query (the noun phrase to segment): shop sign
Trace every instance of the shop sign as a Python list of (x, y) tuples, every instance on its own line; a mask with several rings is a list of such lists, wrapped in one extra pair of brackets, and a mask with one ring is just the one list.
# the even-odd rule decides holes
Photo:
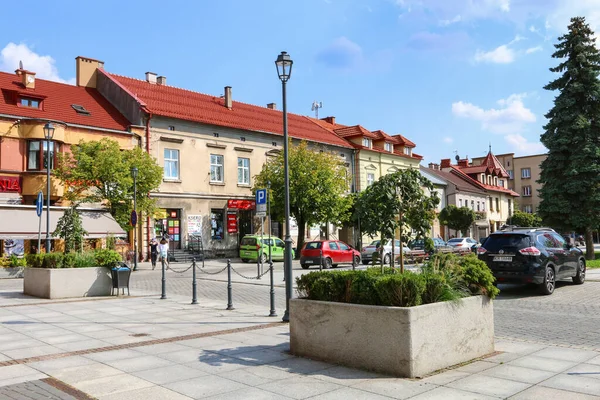
[(233, 234), (238, 233), (238, 228), (237, 213), (234, 211), (228, 211), (227, 214), (227, 231), (229, 234)]
[(232, 209), (248, 210), (252, 210), (255, 209), (255, 201), (253, 200), (229, 199), (227, 203), (227, 208)]
[(201, 235), (202, 233), (202, 216), (200, 215), (187, 215), (187, 226), (188, 234), (191, 235)]
[(19, 193), (21, 192), (20, 177), (6, 176), (0, 176), (0, 192), (14, 192)]

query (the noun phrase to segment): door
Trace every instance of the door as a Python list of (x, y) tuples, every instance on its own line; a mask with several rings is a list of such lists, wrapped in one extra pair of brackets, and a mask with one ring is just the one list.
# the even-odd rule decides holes
[(346, 263), (352, 263), (353, 254), (352, 251), (348, 245), (341, 241), (337, 243), (340, 249), (341, 262)]
[(545, 247), (549, 255), (551, 262), (555, 265), (556, 280), (561, 279), (566, 276), (568, 270), (568, 266), (566, 264), (566, 260), (565, 249), (560, 241), (559, 241), (549, 232), (545, 233), (537, 236), (537, 243)]
[(284, 242), (280, 239), (278, 238), (274, 238), (273, 241), (272, 256), (274, 260), (278, 260), (280, 261), (284, 259), (284, 250), (285, 246)]
[(330, 241), (329, 243), (329, 247), (330, 251), (328, 253), (329, 256), (332, 260), (332, 264), (336, 264), (340, 263), (342, 259), (340, 249), (336, 241)]
[(564, 264), (563, 268), (564, 272), (564, 277), (571, 277), (575, 275), (577, 270), (578, 259), (573, 249), (568, 247), (565, 239), (560, 235), (556, 233), (551, 234), (561, 247), (562, 247), (564, 256)]

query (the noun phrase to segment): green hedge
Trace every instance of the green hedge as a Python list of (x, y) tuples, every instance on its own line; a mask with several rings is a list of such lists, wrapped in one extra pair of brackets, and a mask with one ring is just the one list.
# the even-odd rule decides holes
[(28, 267), (39, 268), (78, 268), (101, 267), (110, 267), (115, 266), (118, 262), (122, 261), (121, 255), (117, 252), (113, 250), (103, 249), (99, 249), (91, 252), (75, 253), (68, 253), (66, 254), (54, 252), (49, 253), (31, 254), (26, 255), (26, 262)]
[(451, 301), (467, 296), (483, 294), (493, 298), (500, 292), (494, 285), (493, 275), (485, 263), (479, 260), (473, 255), (462, 257), (444, 254), (439, 256), (435, 256), (423, 266), (421, 273), (407, 271), (401, 274), (387, 267), (382, 274), (379, 267), (355, 271), (336, 271), (312, 272), (296, 278), (299, 297), (314, 300), (374, 305), (407, 307), (444, 301)]

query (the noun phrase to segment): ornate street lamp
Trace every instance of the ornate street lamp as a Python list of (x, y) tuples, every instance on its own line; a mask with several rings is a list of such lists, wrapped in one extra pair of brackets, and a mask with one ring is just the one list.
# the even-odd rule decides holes
[(284, 323), (289, 321), (289, 303), (292, 296), (292, 290), (293, 284), (292, 279), (292, 242), (290, 234), (290, 193), (288, 151), (289, 142), (288, 133), (287, 114), (286, 91), (286, 82), (290, 79), (293, 62), (287, 52), (282, 52), (278, 56), (275, 62), (279, 78), (282, 83), (283, 111), (284, 152), (284, 176), (285, 198), (284, 204), (285, 212), (285, 236), (284, 240), (285, 246), (284, 263), (284, 267), (286, 299), (286, 309), (283, 318)]
[(55, 129), (52, 123), (47, 122), (44, 126), (43, 130), (46, 141), (46, 159), (47, 175), (46, 212), (46, 220), (47, 224), (46, 229), (46, 253), (50, 253), (50, 191), (51, 189), (50, 174), (51, 162), (53, 168), (54, 152), (54, 147), (52, 148), (52, 152), (50, 152), (50, 145), (54, 135)]
[(134, 266), (133, 271), (137, 271), (137, 206), (136, 202), (137, 198), (137, 182), (138, 168), (134, 166), (131, 169), (131, 174), (133, 178), (134, 182), (134, 207), (133, 214), (132, 223), (134, 230)]

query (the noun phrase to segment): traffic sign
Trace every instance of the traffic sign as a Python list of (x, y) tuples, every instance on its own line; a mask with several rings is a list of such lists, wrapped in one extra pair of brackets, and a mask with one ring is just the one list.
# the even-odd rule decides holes
[(131, 226), (136, 226), (137, 222), (137, 215), (136, 211), (132, 211), (130, 220)]
[(264, 204), (266, 205), (267, 201), (267, 195), (266, 197), (267, 192), (266, 189), (258, 189), (256, 192), (256, 203), (257, 205)]
[(36, 204), (36, 212), (38, 217), (41, 217), (42, 212), (43, 208), (44, 199), (43, 197), (43, 193), (40, 191), (38, 194)]

